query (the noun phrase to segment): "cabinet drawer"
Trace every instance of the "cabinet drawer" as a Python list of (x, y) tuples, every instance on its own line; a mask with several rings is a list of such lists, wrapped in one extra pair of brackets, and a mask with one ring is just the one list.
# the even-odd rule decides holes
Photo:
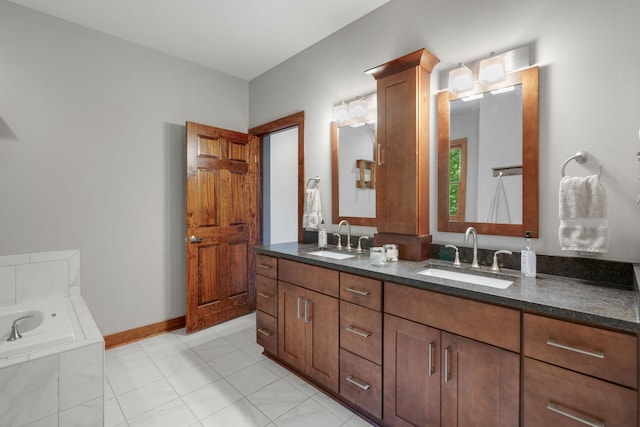
[(381, 418), (382, 414), (382, 368), (341, 348), (340, 353), (340, 395), (360, 408), (364, 410), (377, 418)]
[(260, 275), (266, 276), (272, 278), (277, 279), (278, 275), (278, 260), (277, 258), (261, 254), (257, 254), (256, 259), (256, 273)]
[(256, 311), (256, 342), (264, 348), (264, 350), (272, 354), (277, 355), (278, 344), (277, 339), (277, 335), (278, 327), (276, 318), (260, 311)]
[(365, 308), (345, 301), (340, 301), (340, 347), (380, 365), (382, 361), (382, 313)]
[(524, 318), (524, 355), (530, 357), (637, 389), (637, 338), (631, 335), (525, 313)]
[(620, 386), (525, 357), (524, 362), (524, 426), (529, 427), (542, 426), (573, 427), (579, 425), (602, 426), (637, 426), (637, 392)]
[(417, 322), (516, 352), (520, 353), (520, 312), (517, 310), (437, 293), (416, 288), (385, 282), (384, 287), (384, 312)]
[(378, 280), (367, 278), (346, 273), (340, 273), (340, 299), (347, 301), (375, 310), (380, 311), (382, 307), (382, 283)]
[(257, 309), (265, 312), (277, 318), (277, 280), (263, 276), (256, 275), (256, 289)]
[(279, 263), (279, 279), (306, 288), (328, 295), (339, 298), (339, 275), (338, 271), (293, 261), (282, 259)]

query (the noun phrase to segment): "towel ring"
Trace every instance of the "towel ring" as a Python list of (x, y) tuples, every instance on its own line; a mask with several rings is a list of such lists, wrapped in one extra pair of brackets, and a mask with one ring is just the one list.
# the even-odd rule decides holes
[[(574, 155), (568, 158), (563, 164), (561, 170), (561, 176), (565, 178), (565, 168), (568, 163), (573, 160), (580, 164), (585, 163), (589, 157), (589, 153), (585, 151), (579, 151)], [(603, 165), (599, 162), (599, 172), (598, 177), (601, 178), (603, 171)]]

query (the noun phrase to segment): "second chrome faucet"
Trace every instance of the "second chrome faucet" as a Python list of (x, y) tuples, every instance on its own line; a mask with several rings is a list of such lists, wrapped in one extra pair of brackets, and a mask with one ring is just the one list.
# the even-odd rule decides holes
[(473, 260), (470, 268), (480, 268), (478, 261), (477, 255), (478, 241), (477, 232), (474, 227), (468, 227), (465, 233), (464, 243), (468, 243), (469, 236), (471, 236), (473, 240)]

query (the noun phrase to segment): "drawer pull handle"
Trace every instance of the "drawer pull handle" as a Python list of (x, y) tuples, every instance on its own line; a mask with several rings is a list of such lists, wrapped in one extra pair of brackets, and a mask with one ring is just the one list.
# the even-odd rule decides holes
[(547, 408), (553, 412), (554, 412), (591, 427), (605, 427), (605, 423), (584, 415), (565, 407), (551, 401), (548, 401)]
[(300, 303), (302, 299), (301, 295), (296, 298), (297, 308), (297, 320), (298, 320), (302, 319), (302, 315), (300, 305)]
[(304, 301), (304, 322), (307, 323), (311, 322), (311, 319), (309, 315), (309, 308), (310, 300), (306, 299)]
[(274, 334), (270, 331), (262, 328), (258, 328), (257, 331), (262, 334), (268, 337), (272, 336)]
[(604, 359), (605, 355), (604, 352), (592, 351), (588, 351), (565, 345), (558, 343), (554, 340), (548, 338), (547, 344), (554, 347), (570, 351), (600, 359)]
[(354, 377), (350, 375), (345, 378), (346, 380), (347, 381), (364, 390), (367, 391), (370, 389), (370, 385), (366, 384), (363, 384), (353, 378)]
[(371, 333), (357, 329), (350, 325), (345, 328), (347, 331), (362, 337), (367, 338), (371, 335)]
[(435, 342), (434, 343), (433, 341), (429, 343), (429, 376), (432, 376), (435, 372), (434, 360)]
[(271, 265), (263, 264), (258, 264), (258, 267), (265, 269), (272, 269), (273, 267)]
[(265, 298), (266, 299), (271, 299), (271, 295), (266, 294), (262, 292), (260, 292), (256, 293), (260, 296)]
[(447, 347), (445, 350), (445, 361), (444, 359), (445, 365), (445, 369), (444, 367), (445, 373), (444, 372), (445, 376), (444, 380), (446, 384), (447, 383), (451, 380), (450, 364), (451, 352), (451, 347)]
[(360, 295), (365, 296), (367, 296), (371, 293), (368, 291), (363, 291), (351, 288), (346, 288), (346, 292), (347, 291)]

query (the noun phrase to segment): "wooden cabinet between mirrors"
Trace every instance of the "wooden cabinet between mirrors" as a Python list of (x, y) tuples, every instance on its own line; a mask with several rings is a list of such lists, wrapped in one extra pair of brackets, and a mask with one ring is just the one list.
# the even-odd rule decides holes
[[(376, 424), (388, 426), (452, 426), (456, 425), (535, 426), (614, 425), (638, 427), (638, 341), (636, 335), (552, 318), (515, 309), (370, 278), (366, 272), (356, 274), (260, 254), (257, 258), (258, 291), (257, 342), (265, 348), (265, 354), (291, 368)], [(274, 314), (274, 297), (278, 308)]]
[(377, 131), (376, 212), (377, 232), (374, 244), (399, 243), (400, 258), (412, 260), (422, 260), (429, 257), (431, 238), (429, 231), (429, 131), (430, 75), (433, 67), (440, 61), (426, 49), (422, 49), (367, 71), (377, 80), (377, 94), (378, 114)]

